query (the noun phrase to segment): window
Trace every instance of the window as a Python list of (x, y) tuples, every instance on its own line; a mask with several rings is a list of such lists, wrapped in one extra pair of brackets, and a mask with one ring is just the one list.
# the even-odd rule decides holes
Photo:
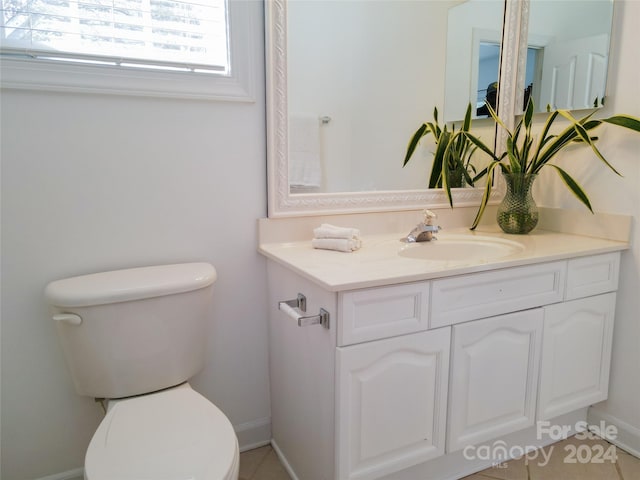
[(250, 48), (242, 32), (250, 31), (247, 10), (252, 2), (216, 0), (0, 0), (1, 11), (0, 38), (2, 50), (3, 88), (47, 88), (157, 95), (183, 96), (203, 98), (238, 97), (251, 96), (229, 89), (242, 77), (243, 49)]

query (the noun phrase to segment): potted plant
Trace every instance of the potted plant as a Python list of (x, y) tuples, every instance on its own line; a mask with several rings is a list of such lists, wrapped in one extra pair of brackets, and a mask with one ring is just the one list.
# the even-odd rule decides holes
[[(509, 130), (493, 109), (489, 105), (489, 112), (494, 121), (507, 132), (506, 151), (498, 156), (478, 138), (468, 131), (457, 133), (463, 135), (478, 148), (493, 158), (486, 170), (490, 180), (493, 170), (499, 167), (505, 180), (507, 189), (504, 199), (498, 208), (498, 225), (507, 233), (528, 233), (536, 226), (538, 218), (537, 209), (531, 195), (531, 187), (537, 175), (544, 166), (551, 167), (558, 173), (565, 184), (574, 195), (593, 213), (589, 199), (583, 189), (565, 170), (549, 162), (566, 147), (577, 144), (588, 145), (602, 162), (616, 174), (621, 175), (605, 158), (595, 145), (598, 138), (591, 135), (592, 131), (604, 124), (618, 125), (640, 133), (640, 119), (624, 114), (615, 115), (607, 118), (597, 119), (592, 118), (595, 111), (578, 120), (565, 110), (557, 110), (549, 113), (537, 142), (532, 133), (534, 106), (533, 101), (529, 100), (524, 114), (520, 119), (513, 130)], [(475, 229), (479, 223), (488, 202), (493, 183), (488, 179), (480, 206), (471, 229)], [(569, 120), (570, 124), (557, 135), (550, 132), (553, 123), (560, 116)]]
[(452, 204), (451, 188), (459, 188), (468, 185), (473, 186), (476, 178), (472, 178), (476, 171), (471, 161), (471, 157), (477, 148), (467, 136), (459, 134), (469, 132), (471, 124), (471, 105), (469, 104), (463, 122), (459, 131), (455, 131), (455, 124), (449, 130), (446, 124), (441, 128), (438, 121), (438, 110), (434, 107), (433, 122), (423, 123), (411, 137), (404, 160), (403, 167), (407, 165), (422, 138), (429, 134), (433, 135), (436, 146), (428, 187), (433, 188), (444, 188), (451, 206)]

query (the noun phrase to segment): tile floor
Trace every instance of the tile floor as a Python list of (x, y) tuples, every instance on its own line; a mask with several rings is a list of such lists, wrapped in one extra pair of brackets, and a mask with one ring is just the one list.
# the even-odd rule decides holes
[(275, 452), (271, 446), (267, 445), (259, 448), (243, 452), (240, 456), (240, 461), (239, 480), (291, 480), (291, 478), (281, 464)]
[(640, 460), (599, 438), (591, 439), (571, 437), (565, 440), (544, 448), (544, 456), (541, 452), (537, 457), (527, 460), (523, 458), (511, 461), (497, 467), (490, 468), (470, 476), (465, 477), (464, 480), (640, 480)]
[[(522, 458), (466, 477), (462, 480), (640, 480), (640, 460), (628, 454), (619, 448), (614, 447), (617, 458), (615, 462), (611, 462), (606, 454), (611, 445), (605, 441), (598, 439), (578, 439), (573, 437), (545, 448), (544, 458), (549, 461), (545, 464), (541, 453), (537, 458), (526, 460)], [(291, 480), (271, 446), (267, 446), (241, 453), (240, 480)], [(567, 463), (565, 459), (571, 460), (576, 458), (576, 463)], [(603, 463), (595, 461), (599, 453)], [(594, 461), (587, 461), (592, 457)]]

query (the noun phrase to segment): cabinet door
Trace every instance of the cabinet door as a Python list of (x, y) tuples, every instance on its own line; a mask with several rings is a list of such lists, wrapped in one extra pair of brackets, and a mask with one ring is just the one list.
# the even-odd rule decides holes
[(536, 394), (542, 337), (543, 312), (541, 308), (489, 318), (455, 326), (453, 330), (451, 382), (450, 386), (447, 446), (449, 452), (534, 425)]
[(538, 419), (545, 420), (598, 402), (607, 398), (615, 303), (615, 292), (544, 307), (544, 345), (542, 354), (541, 375), (538, 409)]
[(450, 328), (435, 330), (396, 337), (337, 349), (337, 407), (336, 412), (337, 446), (336, 447), (338, 479), (375, 479), (423, 462), (443, 454), (446, 422), (446, 403), (449, 360)]

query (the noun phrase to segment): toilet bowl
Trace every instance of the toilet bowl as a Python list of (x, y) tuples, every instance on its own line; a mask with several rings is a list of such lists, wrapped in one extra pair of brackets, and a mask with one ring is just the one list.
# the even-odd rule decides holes
[(109, 401), (106, 415), (94, 435), (87, 450), (85, 461), (85, 480), (237, 480), (239, 468), (239, 453), (237, 440), (231, 423), (219, 409), (187, 384), (159, 392), (125, 399)]
[(88, 447), (85, 459), (85, 480), (237, 480), (239, 473), (239, 454), (237, 438), (230, 422), (220, 409), (190, 387), (187, 381), (205, 366), (205, 352), (212, 288), (217, 276), (215, 268), (207, 263), (188, 263), (137, 268), (92, 274), (54, 281), (47, 285), (45, 295), (51, 307), (53, 320), (77, 393), (107, 401), (107, 411)]

